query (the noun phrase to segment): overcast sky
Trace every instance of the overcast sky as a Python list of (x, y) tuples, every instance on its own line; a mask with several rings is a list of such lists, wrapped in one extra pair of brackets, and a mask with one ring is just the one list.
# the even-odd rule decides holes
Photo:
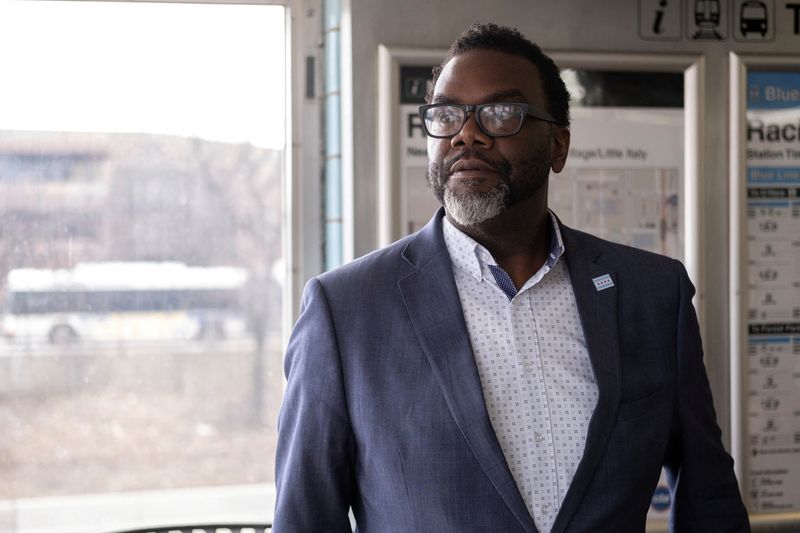
[(177, 4), (12, 0), (0, 1), (0, 130), (135, 132), (174, 134), (230, 142), (247, 142), (264, 147), (284, 147), (285, 96), (284, 75), (285, 52), (283, 7), (274, 6)]

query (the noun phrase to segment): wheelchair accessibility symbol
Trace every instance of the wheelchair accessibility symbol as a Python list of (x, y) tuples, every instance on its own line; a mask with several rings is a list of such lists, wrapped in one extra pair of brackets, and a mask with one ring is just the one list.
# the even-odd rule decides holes
[(658, 512), (665, 512), (669, 510), (671, 506), (671, 495), (667, 486), (657, 486), (651, 500), (651, 508)]

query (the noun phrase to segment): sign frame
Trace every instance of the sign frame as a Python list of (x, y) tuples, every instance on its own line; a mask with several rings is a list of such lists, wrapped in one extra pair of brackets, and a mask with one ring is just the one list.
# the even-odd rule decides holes
[[(705, 93), (702, 81), (704, 74), (704, 59), (702, 55), (677, 54), (633, 54), (547, 51), (560, 68), (568, 68), (623, 71), (679, 72), (684, 74), (684, 145), (683, 190), (684, 198), (683, 221), (684, 262), (697, 291), (694, 301), (700, 323), (701, 333), (705, 333), (704, 323), (703, 260), (703, 222), (699, 212), (703, 201), (700, 180), (705, 164), (705, 152), (702, 148), (702, 122)], [(403, 193), (399, 132), (400, 84), (400, 69), (405, 66), (429, 66), (439, 64), (447, 52), (443, 49), (398, 48), (379, 44), (379, 76), (378, 159), (379, 245), (385, 246), (402, 236), (402, 197)], [(668, 531), (667, 521), (657, 520), (648, 523), (648, 531)]]
[(399, 84), (401, 67), (410, 66), (430, 66), (439, 64), (447, 53), (447, 49), (424, 49), (397, 47), (379, 45), (378, 89), (378, 211), (379, 215), (378, 226), (379, 247), (384, 247), (402, 236), (402, 203), (403, 193), (401, 179), (400, 140), (398, 134), (400, 98)]
[[(730, 245), (729, 270), (729, 287), (730, 309), (729, 319), (731, 384), (730, 406), (731, 410), (731, 453), (735, 462), (735, 471), (742, 490), (742, 495), (749, 512), (752, 506), (749, 491), (743, 489), (750, 486), (749, 457), (747, 453), (749, 384), (746, 359), (748, 342), (747, 327), (748, 292), (747, 187), (745, 179), (747, 171), (747, 75), (749, 70), (780, 70), (800, 72), (800, 57), (775, 55), (769, 56), (749, 55), (730, 52), (729, 57), (729, 170), (729, 241)], [(769, 513), (750, 513), (750, 520), (754, 530), (764, 530), (778, 526), (800, 526), (800, 511)]]

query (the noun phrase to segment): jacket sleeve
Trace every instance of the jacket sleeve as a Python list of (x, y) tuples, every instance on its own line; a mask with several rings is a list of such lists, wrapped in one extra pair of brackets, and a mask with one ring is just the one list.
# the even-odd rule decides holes
[(748, 517), (733, 470), (733, 461), (723, 446), (704, 364), (701, 340), (696, 314), (691, 300), (695, 291), (683, 266), (678, 263), (680, 283), (679, 309), (677, 327), (677, 405), (674, 417), (672, 444), (666, 465), (673, 491), (673, 507), (669, 530), (680, 533), (697, 532), (750, 532)]
[(276, 506), (272, 532), (277, 533), (328, 532), (334, 533), (351, 531), (348, 515), (354, 488), (352, 461), (354, 450), (344, 390), (342, 369), (331, 312), (321, 283), (314, 278), (307, 284), (302, 300), (300, 317), (290, 338), (285, 359), (285, 372), (288, 381), (278, 421), (278, 439), (276, 457)]

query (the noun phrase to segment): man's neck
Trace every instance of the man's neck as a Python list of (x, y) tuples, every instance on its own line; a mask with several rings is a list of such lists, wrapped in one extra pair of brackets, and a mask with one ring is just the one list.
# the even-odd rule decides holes
[(448, 220), (455, 226), (487, 249), (501, 268), (506, 271), (518, 289), (544, 265), (547, 259), (550, 247), (551, 223), (545, 200), (536, 198), (521, 202), (509, 208), (496, 217), (475, 226), (463, 226), (454, 221), (448, 215)]

